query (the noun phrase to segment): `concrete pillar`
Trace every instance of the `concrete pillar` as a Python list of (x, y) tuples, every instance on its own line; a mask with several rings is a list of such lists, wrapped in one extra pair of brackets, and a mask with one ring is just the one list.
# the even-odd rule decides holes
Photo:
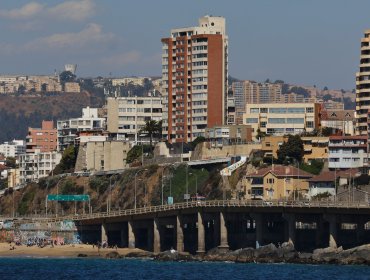
[(120, 247), (122, 247), (122, 249), (125, 245), (125, 236), (124, 231), (122, 228), (120, 231)]
[(104, 222), (101, 226), (101, 242), (108, 242), (107, 229), (107, 227), (105, 223)]
[(335, 215), (324, 215), (324, 221), (325, 219), (328, 223), (329, 221), (329, 247), (333, 248), (337, 248), (337, 219)]
[(357, 240), (357, 245), (362, 245), (364, 241), (363, 241), (365, 233), (365, 223), (367, 222), (359, 221), (357, 224), (356, 234)]
[(286, 237), (285, 238), (286, 241), (294, 245), (296, 240), (296, 222), (295, 215), (293, 214), (283, 213), (283, 218), (287, 221), (288, 227), (288, 233)]
[(228, 250), (229, 249), (228, 240), (228, 233), (225, 218), (225, 214), (222, 212), (220, 212), (220, 245), (217, 247), (220, 249)]
[(198, 212), (197, 217), (198, 235), (198, 247), (197, 254), (204, 254), (205, 252), (205, 231), (202, 216), (200, 212)]
[(257, 242), (259, 246), (263, 245), (263, 234), (264, 230), (263, 217), (261, 213), (253, 213), (249, 215), (254, 219), (256, 228), (255, 230), (256, 238), (256, 244), (257, 246)]
[(134, 222), (130, 221), (128, 223), (128, 248), (132, 249), (135, 248), (135, 235), (133, 229), (133, 223)]
[(183, 252), (184, 250), (184, 237), (182, 225), (180, 216), (178, 215), (176, 218), (176, 248), (178, 252)]
[(154, 253), (159, 253), (161, 250), (161, 244), (160, 235), (159, 226), (159, 222), (157, 218), (155, 218), (153, 222), (153, 249)]

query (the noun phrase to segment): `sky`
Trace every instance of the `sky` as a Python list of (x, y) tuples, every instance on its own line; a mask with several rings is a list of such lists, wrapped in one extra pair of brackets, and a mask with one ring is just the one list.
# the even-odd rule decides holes
[(322, 88), (326, 86), (332, 89), (351, 89), (355, 87), (355, 74), (358, 69), (360, 53), (360, 43), (364, 30), (370, 29), (370, 1), (366, 0), (191, 0), (184, 1), (172, 0), (67, 0), (36, 0), (32, 1), (16, 0), (1, 0), (0, 11), (0, 74), (53, 74), (55, 69), (62, 72), (65, 63), (78, 63), (77, 75), (82, 77), (93, 76), (161, 76), (161, 38), (169, 36), (171, 28), (194, 26), (198, 25), (198, 18), (207, 14), (225, 17), (229, 39), (229, 74), (235, 78), (259, 81), (281, 79), (291, 84), (314, 85)]

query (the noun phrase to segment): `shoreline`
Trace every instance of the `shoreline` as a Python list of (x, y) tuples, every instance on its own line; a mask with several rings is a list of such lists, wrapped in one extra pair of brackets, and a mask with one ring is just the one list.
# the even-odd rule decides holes
[(72, 258), (95, 259), (138, 259), (160, 261), (189, 262), (220, 262), (243, 263), (277, 263), (318, 265), (323, 264), (348, 265), (365, 265), (370, 266), (370, 244), (364, 245), (350, 249), (344, 250), (341, 247), (337, 248), (323, 248), (314, 250), (312, 253), (302, 253), (295, 250), (293, 245), (289, 243), (285, 243), (279, 248), (272, 244), (265, 245), (257, 249), (251, 248), (238, 249), (234, 251), (215, 248), (210, 250), (206, 254), (198, 255), (192, 255), (188, 253), (179, 253), (176, 251), (168, 251), (157, 253), (150, 252), (139, 249), (117, 248), (106, 248), (98, 250), (96, 246), (80, 244), (57, 246), (47, 246), (43, 248), (35, 247), (28, 247), (24, 245), (16, 246), (14, 250), (10, 250), (11, 246), (9, 243), (0, 243), (0, 258), (32, 258), (39, 259), (48, 258), (61, 259)]

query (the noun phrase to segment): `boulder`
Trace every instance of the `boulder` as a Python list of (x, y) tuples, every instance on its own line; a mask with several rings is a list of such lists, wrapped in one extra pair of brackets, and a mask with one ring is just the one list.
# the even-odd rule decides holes
[(278, 250), (274, 244), (270, 243), (270, 244), (257, 248), (254, 252), (255, 260), (259, 262), (275, 262), (278, 258)]
[(117, 259), (121, 258), (121, 256), (118, 252), (114, 251), (112, 251), (108, 253), (105, 255), (105, 258), (110, 259)]
[(236, 260), (237, 256), (238, 255), (235, 255), (233, 251), (222, 249), (220, 249), (217, 247), (210, 249), (207, 253), (203, 258), (203, 260), (210, 261), (229, 261), (233, 262)]
[(143, 251), (140, 251), (136, 252), (131, 252), (125, 255), (124, 257), (129, 258), (151, 258), (153, 257), (153, 253), (151, 252)]
[(254, 253), (255, 249), (253, 248), (244, 248), (235, 251), (233, 252), (237, 255), (236, 262), (248, 263), (254, 261)]
[(322, 248), (313, 250), (312, 259), (317, 262), (322, 263), (336, 263), (338, 262), (339, 252), (340, 254), (343, 250), (343, 248), (342, 247), (336, 248), (330, 247), (326, 247), (328, 248)]
[(76, 256), (79, 257), (83, 257), (84, 258), (89, 256), (86, 254), (80, 253)]
[(162, 252), (161, 252), (156, 255), (155, 256), (155, 260), (164, 261), (176, 261), (178, 258), (178, 252), (173, 250), (174, 251), (170, 250)]

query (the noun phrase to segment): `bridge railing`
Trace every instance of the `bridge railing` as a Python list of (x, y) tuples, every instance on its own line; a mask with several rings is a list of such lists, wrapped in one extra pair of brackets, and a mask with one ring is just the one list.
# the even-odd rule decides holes
[[(370, 208), (369, 203), (363, 202), (348, 202), (316, 201), (273, 201), (251, 200), (213, 200), (195, 201), (179, 203), (145, 207), (135, 209), (117, 210), (105, 212), (100, 212), (88, 214), (68, 215), (55, 217), (57, 216), (49, 214), (47, 216), (43, 215), (35, 215), (16, 217), (12, 218), (7, 216), (6, 219), (17, 219), (42, 220), (52, 222), (63, 220), (83, 220), (100, 218), (135, 215), (156, 213), (166, 211), (186, 209), (201, 207), (259, 207), (264, 208), (273, 207), (296, 208), (308, 208), (312, 207), (321, 208), (353, 208), (357, 209), (362, 208)], [(2, 220), (1, 216), (0, 220)]]
[(328, 201), (324, 202), (320, 201), (316, 202), (294, 201), (272, 201), (250, 200), (216, 200), (212, 201), (197, 201), (178, 203), (167, 205), (152, 206), (134, 209), (121, 210), (115, 211), (86, 214), (75, 216), (69, 216), (70, 219), (79, 220), (99, 218), (123, 216), (147, 214), (165, 211), (176, 210), (200, 207), (262, 207), (269, 208), (267, 207), (304, 208), (316, 207), (325, 208), (370, 208), (369, 203), (361, 202), (332, 202)]

